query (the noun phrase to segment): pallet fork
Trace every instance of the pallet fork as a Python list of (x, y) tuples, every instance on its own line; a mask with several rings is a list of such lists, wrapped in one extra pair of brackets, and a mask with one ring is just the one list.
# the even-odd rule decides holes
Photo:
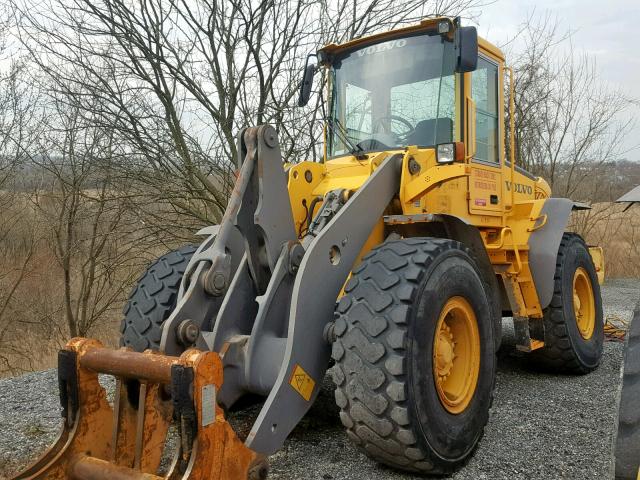
[[(241, 442), (225, 419), (223, 411), (216, 403), (216, 393), (222, 384), (222, 363), (217, 353), (188, 350), (179, 357), (171, 357), (148, 351), (144, 353), (104, 348), (97, 340), (75, 338), (60, 352), (58, 366), (62, 412), (64, 423), (59, 439), (32, 465), (14, 479), (137, 480), (183, 479), (260, 480), (267, 476), (267, 459), (249, 449)], [(173, 418), (177, 423), (179, 443), (167, 474), (161, 477), (155, 474), (160, 464), (166, 437)], [(98, 380), (98, 373), (114, 375), (117, 380), (113, 407)]]
[[(186, 270), (175, 309), (164, 322), (159, 353), (107, 349), (94, 340), (73, 339), (59, 355), (60, 392), (65, 423), (60, 439), (43, 457), (16, 478), (41, 479), (166, 479), (257, 480), (267, 475), (267, 456), (278, 450), (315, 400), (329, 363), (332, 342), (325, 333), (333, 318), (334, 303), (357, 257), (384, 210), (398, 190), (402, 155), (383, 154), (371, 165), (372, 173), (356, 193), (340, 189), (329, 192), (307, 235), (301, 241), (296, 233), (277, 135), (272, 126), (264, 125), (239, 132), (239, 175), (220, 226), (201, 245)], [(245, 394), (257, 394), (266, 399), (244, 442), (239, 439), (224, 417), (222, 408), (229, 408)], [(165, 477), (157, 476), (165, 440), (172, 421), (179, 427), (180, 449)], [(99, 372), (113, 375), (117, 378), (116, 398), (112, 408), (98, 380)]]

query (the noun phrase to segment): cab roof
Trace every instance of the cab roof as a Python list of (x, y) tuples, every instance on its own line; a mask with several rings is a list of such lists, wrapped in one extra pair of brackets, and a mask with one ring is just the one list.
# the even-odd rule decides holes
[[(378, 33), (362, 37), (340, 44), (331, 43), (321, 48), (318, 53), (325, 53), (329, 55), (334, 55), (342, 52), (356, 49), (361, 46), (385, 40), (404, 37), (408, 34), (417, 33), (432, 30), (440, 21), (447, 20), (453, 24), (453, 19), (446, 17), (433, 18), (423, 19), (420, 23), (401, 28)], [(484, 50), (493, 55), (504, 62), (504, 54), (500, 49), (485, 39), (478, 37), (478, 45), (480, 50)]]

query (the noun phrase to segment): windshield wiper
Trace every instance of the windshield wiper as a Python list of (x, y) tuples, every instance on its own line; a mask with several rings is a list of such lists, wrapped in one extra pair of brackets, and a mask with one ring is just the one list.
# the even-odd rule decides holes
[(342, 123), (338, 119), (330, 117), (327, 122), (330, 128), (338, 137), (348, 148), (348, 150), (352, 155), (357, 156), (365, 150), (362, 147), (354, 143), (352, 139), (348, 137), (348, 132)]

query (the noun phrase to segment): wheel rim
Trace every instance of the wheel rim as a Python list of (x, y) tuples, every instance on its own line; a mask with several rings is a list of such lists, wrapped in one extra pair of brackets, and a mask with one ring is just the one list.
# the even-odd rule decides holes
[(480, 363), (480, 341), (477, 320), (472, 307), (464, 298), (456, 296), (448, 300), (441, 312), (435, 332), (433, 354), (433, 366), (436, 389), (441, 403), (449, 413), (456, 414), (463, 412), (469, 405), (474, 395), (478, 379)]
[(583, 267), (578, 267), (575, 272), (573, 282), (573, 301), (574, 313), (579, 332), (583, 338), (587, 340), (592, 338), (595, 327), (595, 306), (592, 286), (590, 278), (587, 272)]

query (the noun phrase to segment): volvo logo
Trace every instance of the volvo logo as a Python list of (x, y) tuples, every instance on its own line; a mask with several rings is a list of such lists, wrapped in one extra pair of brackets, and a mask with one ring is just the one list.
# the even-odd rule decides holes
[(398, 39), (370, 46), (357, 51), (358, 56), (361, 57), (367, 55), (377, 54), (391, 50), (395, 48), (401, 48), (407, 45), (407, 39)]
[[(514, 189), (515, 193), (522, 193), (531, 195), (533, 192), (533, 186), (517, 183), (515, 183), (515, 187)], [(505, 181), (507, 191), (511, 191), (511, 188), (512, 184), (510, 181), (506, 180)]]

